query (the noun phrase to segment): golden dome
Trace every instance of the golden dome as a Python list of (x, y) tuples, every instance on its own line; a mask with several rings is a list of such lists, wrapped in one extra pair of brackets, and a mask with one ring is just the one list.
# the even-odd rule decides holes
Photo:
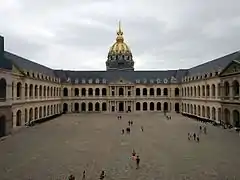
[(117, 32), (116, 42), (112, 45), (109, 51), (109, 54), (127, 53), (131, 53), (131, 52), (128, 46), (124, 41), (123, 33), (121, 29), (121, 25), (119, 21), (119, 28)]

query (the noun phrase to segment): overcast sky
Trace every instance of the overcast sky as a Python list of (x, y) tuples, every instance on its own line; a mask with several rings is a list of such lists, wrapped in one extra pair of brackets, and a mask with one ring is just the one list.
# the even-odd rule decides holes
[(133, 54), (136, 70), (171, 69), (188, 68), (235, 51), (240, 50), (240, 0), (123, 0), (119, 1), (111, 0), (0, 0), (0, 35), (5, 36), (5, 49), (16, 54), (52, 68), (62, 69), (85, 70), (105, 70), (105, 63), (110, 46), (115, 42), (117, 25), (121, 19), (125, 40), (131, 49)]

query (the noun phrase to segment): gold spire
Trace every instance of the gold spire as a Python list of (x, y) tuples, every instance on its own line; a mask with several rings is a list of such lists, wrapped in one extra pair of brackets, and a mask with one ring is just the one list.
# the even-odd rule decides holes
[(118, 28), (116, 41), (119, 42), (123, 42), (124, 41), (123, 34), (121, 27), (121, 23), (119, 20), (119, 27)]

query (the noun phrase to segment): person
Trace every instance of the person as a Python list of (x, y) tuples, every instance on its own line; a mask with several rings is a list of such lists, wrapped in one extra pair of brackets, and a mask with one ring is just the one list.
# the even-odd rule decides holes
[(136, 153), (134, 149), (133, 148), (132, 155), (134, 158), (136, 155)]
[(139, 169), (140, 160), (139, 156), (137, 156), (136, 161), (136, 169)]
[(131, 121), (129, 119), (128, 123), (130, 127), (131, 124)]
[(204, 133), (207, 134), (207, 129), (208, 128), (204, 127)]
[(199, 137), (200, 136), (197, 136), (197, 140), (198, 144), (200, 140)]
[(200, 131), (202, 131), (202, 126), (199, 127)]
[(84, 169), (83, 173), (82, 180), (85, 180), (86, 177), (86, 173)]
[(124, 134), (124, 129), (122, 129), (122, 134)]
[(141, 128), (142, 133), (144, 130), (142, 125)]
[(196, 134), (194, 132), (193, 137), (195, 141), (196, 139)]
[(102, 171), (100, 175), (100, 180), (103, 180), (105, 177), (106, 176), (104, 171)]
[(72, 175), (71, 174), (68, 178), (68, 180), (75, 180), (75, 177)]
[(191, 138), (191, 134), (189, 132), (188, 134), (188, 140), (192, 139)]

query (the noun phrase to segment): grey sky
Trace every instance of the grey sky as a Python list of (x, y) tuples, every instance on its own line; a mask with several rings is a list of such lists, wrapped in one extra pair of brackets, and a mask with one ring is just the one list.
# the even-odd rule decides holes
[(52, 68), (63, 69), (86, 70), (104, 70), (107, 54), (110, 47), (115, 41), (117, 25), (121, 19), (125, 40), (130, 47), (134, 56), (135, 66), (136, 70), (169, 69), (188, 68), (235, 51), (240, 50), (240, 13), (239, 9), (240, 5), (240, 0), (204, 0), (200, 1), (186, 0), (123, 0), (119, 1), (111, 0), (43, 0), (39, 1), (35, 0), (0, 0), (0, 34), (5, 37), (5, 48), (9, 51)]

